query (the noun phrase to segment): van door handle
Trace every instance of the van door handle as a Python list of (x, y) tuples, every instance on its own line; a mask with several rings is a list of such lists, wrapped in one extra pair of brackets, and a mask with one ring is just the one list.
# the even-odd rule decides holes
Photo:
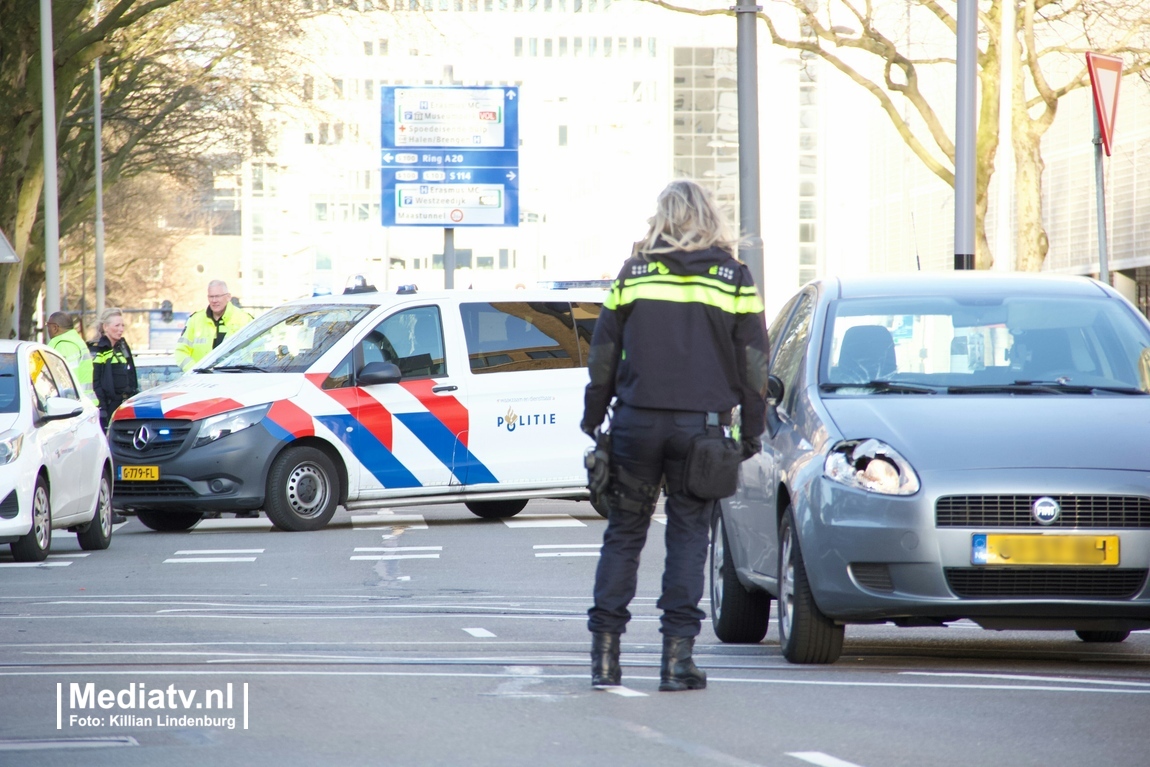
[(456, 385), (452, 385), (448, 385), (434, 386), (431, 391), (434, 393), (437, 393), (447, 391), (456, 391), (458, 387)]

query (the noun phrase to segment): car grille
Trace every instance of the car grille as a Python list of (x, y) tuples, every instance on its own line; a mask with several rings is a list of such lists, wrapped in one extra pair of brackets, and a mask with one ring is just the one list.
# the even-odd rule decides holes
[[(1015, 527), (1076, 528), (1150, 528), (1150, 498), (1137, 496), (1021, 495), (988, 495), (984, 496), (951, 496), (939, 498), (936, 503), (936, 523), (938, 527), (975, 527), (982, 528)], [(1061, 517), (1051, 525), (1040, 525), (1032, 514), (1033, 503), (1040, 497), (1052, 497), (1061, 507)]]
[(1047, 568), (1001, 569), (946, 568), (945, 573), (949, 587), (957, 596), (967, 598), (1038, 599), (1070, 599), (1085, 598), (1108, 599), (1129, 599), (1142, 590), (1147, 574), (1147, 569), (1087, 569)]
[[(133, 419), (112, 422), (109, 436), (113, 454), (127, 462), (136, 463), (152, 462), (162, 460), (176, 454), (185, 442), (192, 428), (192, 422), (187, 420)], [(147, 427), (151, 437), (142, 450), (136, 446), (135, 439), (141, 427)]]
[(153, 498), (157, 497), (174, 498), (194, 498), (198, 497), (194, 490), (184, 483), (176, 480), (161, 480), (151, 482), (117, 480), (114, 485), (113, 496), (116, 501), (121, 501), (144, 497)]
[(0, 504), (0, 518), (7, 519), (15, 518), (18, 514), (19, 510), (19, 504), (17, 494), (15, 489), (8, 494)]

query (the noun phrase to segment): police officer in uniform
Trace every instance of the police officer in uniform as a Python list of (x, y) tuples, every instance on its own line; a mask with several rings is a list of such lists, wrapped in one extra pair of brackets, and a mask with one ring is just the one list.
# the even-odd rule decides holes
[(49, 316), (46, 327), (50, 339), (48, 345), (60, 354), (70, 366), (84, 394), (94, 402), (96, 401), (93, 389), (93, 359), (87, 344), (79, 333), (74, 329), (72, 317), (67, 312), (57, 311)]
[(586, 390), (582, 430), (592, 436), (602, 425), (614, 398), (611, 423), (611, 484), (607, 493), (608, 521), (598, 565), (588, 626), (592, 634), (592, 684), (597, 688), (621, 684), (620, 638), (630, 617), (628, 605), (635, 593), (640, 555), (661, 486), (666, 482), (666, 558), (660, 600), (663, 649), (659, 690), (675, 691), (705, 688), (707, 675), (692, 660), (693, 645), (705, 614), (699, 610), (714, 502), (692, 496), (684, 486), (685, 455), (691, 438), (702, 433), (718, 433), (736, 405), (741, 405), (743, 458), (758, 452), (764, 425), (769, 353), (763, 306), (748, 268), (735, 258), (736, 246), (709, 192), (691, 180), (675, 180), (660, 193), (649, 230), (615, 279), (595, 327), (589, 358), (590, 382)]
[(230, 303), (231, 295), (225, 282), (221, 280), (212, 280), (208, 286), (208, 307), (192, 314), (188, 319), (174, 352), (175, 359), (183, 372), (189, 371), (195, 364), (223, 341), (226, 336), (234, 333), (252, 321), (252, 316), (242, 309)]

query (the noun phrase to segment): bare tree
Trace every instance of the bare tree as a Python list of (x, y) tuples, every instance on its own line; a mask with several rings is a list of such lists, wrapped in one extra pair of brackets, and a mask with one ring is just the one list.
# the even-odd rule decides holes
[[(990, 188), (999, 148), (1000, 58), (1004, 52), (1014, 60), (1011, 123), (1015, 165), (1016, 269), (1035, 272), (1041, 268), (1050, 247), (1042, 217), (1042, 138), (1053, 122), (1060, 100), (1070, 92), (1089, 85), (1084, 53), (1089, 50), (1123, 57), (1125, 76), (1145, 72), (1150, 65), (1150, 0), (1022, 0), (1016, 3), (984, 0), (978, 4), (979, 23), (978, 74), (980, 89), (977, 119), (975, 196), (977, 268), (988, 268), (994, 262), (984, 227)], [(953, 127), (939, 117), (947, 112), (929, 84), (955, 80), (956, 3), (937, 0), (906, 0), (884, 3), (871, 0), (777, 0), (760, 14), (773, 44), (819, 57), (873, 95), (906, 145), (934, 175), (953, 187), (955, 154)], [(673, 11), (696, 15), (731, 15), (729, 9), (703, 10), (660, 0), (642, 0)], [(1002, 13), (1014, 10), (1013, 39), (1002, 39)], [(947, 97), (953, 105), (953, 89)]]
[[(266, 124), (258, 118), (282, 103), (290, 103), (298, 82), (293, 42), (301, 36), (300, 21), (314, 12), (291, 0), (247, 0), (238, 3), (215, 0), (105, 0), (96, 20), (92, 0), (55, 0), (53, 20), (58, 139), (60, 232), (65, 239), (85, 226), (93, 215), (94, 189), (91, 61), (101, 56), (105, 187), (147, 171), (190, 179), (203, 158), (222, 151), (243, 155), (262, 152), (269, 137)], [(44, 280), (42, 128), (38, 4), (24, 0), (0, 0), (0, 112), (0, 228), (8, 233), (22, 264), (0, 266), (0, 336), (29, 336), (35, 299)]]

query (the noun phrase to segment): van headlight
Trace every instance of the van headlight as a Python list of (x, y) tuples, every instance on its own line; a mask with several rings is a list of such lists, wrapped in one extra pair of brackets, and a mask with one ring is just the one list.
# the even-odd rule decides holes
[(912, 495), (920, 489), (920, 483), (916, 473), (907, 460), (890, 446), (876, 439), (842, 441), (832, 449), (825, 461), (824, 476), (846, 486), (870, 492), (892, 495)]
[(19, 456), (22, 447), (23, 437), (23, 432), (13, 430), (9, 430), (0, 435), (0, 465), (6, 465), (15, 461)]
[(201, 422), (198, 435), (193, 447), (198, 447), (208, 444), (228, 435), (241, 431), (257, 424), (263, 419), (270, 407), (271, 402), (266, 404), (230, 411), (209, 417)]

